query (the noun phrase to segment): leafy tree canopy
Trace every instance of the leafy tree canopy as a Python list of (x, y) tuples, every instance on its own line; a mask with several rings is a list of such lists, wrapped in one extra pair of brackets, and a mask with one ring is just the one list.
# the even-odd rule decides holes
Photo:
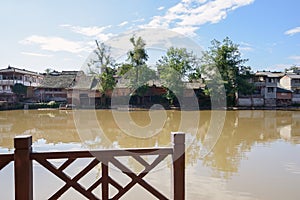
[[(224, 84), (227, 98), (227, 104), (231, 106), (235, 104), (236, 95), (238, 91), (242, 91), (244, 93), (251, 93), (254, 87), (246, 80), (251, 76), (250, 72), (251, 68), (247, 66), (244, 66), (244, 63), (248, 61), (248, 59), (242, 59), (241, 56), (238, 45), (233, 43), (227, 36), (222, 42), (215, 40), (212, 41), (208, 51), (204, 51), (202, 59), (202, 75), (204, 75), (206, 80), (213, 81)], [(216, 72), (220, 72), (218, 77)]]
[(198, 59), (192, 52), (188, 52), (186, 48), (178, 48), (172, 47), (168, 49), (167, 53), (158, 60), (157, 64), (157, 68), (160, 80), (161, 80), (164, 86), (167, 90), (166, 98), (172, 103), (176, 96), (181, 96), (183, 91), (183, 85), (182, 81), (187, 80), (187, 78), (191, 79), (197, 79), (201, 77), (200, 73), (196, 73), (201, 71), (199, 71), (199, 64)]
[(24, 95), (28, 94), (27, 93), (27, 87), (20, 83), (17, 83), (13, 86), (12, 91), (19, 96)]

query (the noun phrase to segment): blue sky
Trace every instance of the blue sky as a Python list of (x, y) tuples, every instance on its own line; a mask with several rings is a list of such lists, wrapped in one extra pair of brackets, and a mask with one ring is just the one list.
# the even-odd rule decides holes
[(300, 65), (300, 0), (275, 1), (265, 0), (108, 0), (87, 1), (71, 0), (32, 1), (12, 0), (10, 1), (0, 1), (0, 22), (1, 26), (0, 51), (1, 55), (0, 62), (0, 68), (5, 68), (9, 65), (16, 67), (42, 72), (47, 68), (58, 70), (79, 70), (95, 46), (94, 40), (107, 41), (116, 36), (130, 30), (145, 28), (161, 28), (177, 32), (190, 38), (205, 50), (210, 46), (210, 41), (214, 39), (222, 40), (227, 36), (235, 43), (239, 44), (243, 58), (250, 59), (246, 64), (252, 67), (253, 71), (260, 70), (282, 70), (293, 65)]

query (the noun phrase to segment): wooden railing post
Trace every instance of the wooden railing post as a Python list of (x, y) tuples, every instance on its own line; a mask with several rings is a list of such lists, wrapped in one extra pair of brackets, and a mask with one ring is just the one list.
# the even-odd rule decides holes
[(30, 159), (30, 155), (32, 151), (32, 136), (18, 136), (14, 138), (14, 145), (15, 149), (14, 158), (14, 165), (15, 187), (15, 200), (32, 200), (33, 198), (33, 181), (32, 160)]
[(180, 132), (174, 132), (172, 133), (173, 151), (173, 174), (174, 188), (173, 186), (174, 194), (174, 200), (184, 200), (185, 198), (185, 134)]

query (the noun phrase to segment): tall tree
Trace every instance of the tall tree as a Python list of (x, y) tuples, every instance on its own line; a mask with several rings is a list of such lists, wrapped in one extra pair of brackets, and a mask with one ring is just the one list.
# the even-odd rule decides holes
[(144, 40), (140, 37), (137, 38), (134, 36), (130, 38), (130, 42), (132, 43), (133, 47), (133, 49), (129, 50), (127, 54), (128, 57), (127, 60), (130, 63), (123, 64), (119, 70), (119, 74), (123, 76), (123, 78), (129, 80), (129, 85), (133, 90), (138, 99), (138, 104), (143, 102), (143, 98), (145, 93), (148, 89), (148, 82), (151, 80), (156, 79), (156, 74), (154, 70), (149, 68), (146, 63), (148, 59), (148, 55), (145, 48), (146, 44)]
[(191, 52), (189, 52), (184, 48), (178, 48), (172, 47), (168, 49), (167, 53), (158, 60), (157, 65), (158, 72), (160, 78), (167, 90), (166, 96), (172, 105), (175, 98), (175, 96), (182, 95), (183, 85), (182, 81), (189, 79), (196, 79), (200, 78), (198, 58)]
[(128, 52), (128, 62), (129, 60), (131, 64), (134, 69), (135, 69), (136, 73), (135, 72), (136, 78), (136, 82), (139, 86), (139, 70), (141, 67), (141, 66), (145, 65), (147, 60), (148, 60), (148, 55), (145, 48), (146, 44), (144, 40), (140, 37), (139, 36), (136, 40), (135, 36), (132, 36), (130, 39), (131, 44), (132, 42), (133, 48), (133, 49)]
[(115, 62), (110, 53), (110, 47), (109, 47), (103, 43), (99, 43), (96, 39), (95, 44), (96, 42), (96, 48), (94, 52), (95, 57), (91, 59), (88, 65), (90, 71), (89, 73), (93, 74), (100, 82), (99, 90), (102, 92), (105, 101), (107, 92), (113, 90), (116, 84), (116, 82), (114, 76), (116, 72), (115, 67)]
[[(248, 59), (242, 59), (241, 56), (238, 45), (233, 43), (227, 36), (222, 42), (217, 41), (219, 40), (214, 40), (211, 42), (212, 46), (208, 50), (203, 53), (202, 62), (202, 74), (205, 74), (205, 78), (208, 80), (217, 82), (219, 84), (224, 84), (225, 90), (226, 91), (227, 105), (231, 106), (235, 105), (235, 101), (237, 96), (238, 91), (241, 90), (245, 93), (251, 93), (253, 89), (252, 85), (245, 80), (250, 74), (251, 67), (244, 66), (244, 63), (248, 61)], [(218, 70), (220, 77), (215, 75)]]

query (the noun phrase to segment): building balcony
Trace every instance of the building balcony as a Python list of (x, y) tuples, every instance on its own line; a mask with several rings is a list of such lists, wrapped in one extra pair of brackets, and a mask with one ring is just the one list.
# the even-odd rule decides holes
[(266, 87), (275, 87), (279, 86), (279, 83), (277, 82), (266, 82)]
[(271, 92), (273, 93), (266, 93), (265, 95), (265, 99), (275, 99), (276, 97), (276, 92)]
[(292, 82), (291, 85), (292, 89), (293, 87), (300, 88), (300, 83), (296, 83)]
[(292, 97), (295, 98), (300, 98), (300, 94), (297, 94), (293, 93)]
[(254, 82), (254, 85), (258, 87), (265, 87), (266, 86), (266, 82)]
[(5, 93), (10, 94), (14, 93), (10, 90), (0, 90), (0, 93)]
[(0, 80), (0, 85), (8, 85), (12, 86), (16, 84), (17, 83), (23, 84), (25, 86), (31, 86), (35, 87), (38, 86), (38, 83), (28, 82), (30, 81), (16, 80)]
[(14, 85), (14, 83), (15, 85), (14, 80), (0, 80), (0, 85)]

